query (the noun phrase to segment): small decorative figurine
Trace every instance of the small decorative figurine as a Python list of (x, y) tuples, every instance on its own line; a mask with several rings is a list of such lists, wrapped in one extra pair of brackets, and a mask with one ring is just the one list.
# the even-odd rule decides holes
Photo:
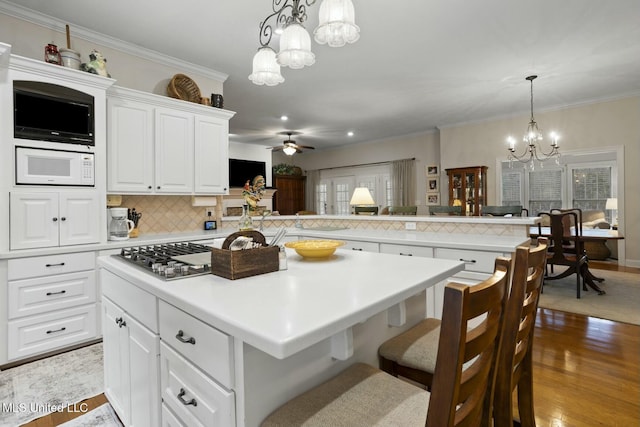
[(84, 71), (95, 74), (105, 77), (111, 77), (107, 71), (106, 66), (107, 59), (103, 57), (101, 53), (95, 49), (89, 54), (90, 62), (88, 63), (81, 63), (81, 70)]
[(251, 184), (248, 179), (243, 189), (243, 196), (245, 200), (249, 207), (249, 210), (255, 210), (265, 191), (265, 178), (261, 175), (257, 175), (253, 180)]

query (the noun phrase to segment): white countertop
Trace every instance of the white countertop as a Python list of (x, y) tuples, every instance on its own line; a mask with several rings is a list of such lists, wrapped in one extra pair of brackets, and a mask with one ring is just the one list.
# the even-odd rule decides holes
[(393, 306), (464, 269), (464, 264), (458, 261), (412, 257), (366, 252), (357, 252), (340, 249), (330, 258), (322, 260), (305, 260), (288, 248), (288, 270), (264, 274), (234, 281), (211, 275), (207, 275), (172, 281), (163, 281), (113, 256), (98, 257), (99, 265), (220, 330), (277, 358), (285, 358), (327, 338), (331, 337), (372, 316)]

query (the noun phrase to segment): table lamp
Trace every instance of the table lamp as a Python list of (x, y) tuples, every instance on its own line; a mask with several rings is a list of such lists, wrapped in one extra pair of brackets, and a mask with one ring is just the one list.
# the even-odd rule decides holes
[[(359, 214), (358, 207), (365, 205), (375, 205), (375, 203), (368, 188), (366, 187), (356, 187), (353, 193), (352, 197), (350, 201), (350, 205), (354, 206), (354, 213)], [(367, 214), (374, 214), (374, 211), (367, 210)]]
[(607, 210), (611, 210), (612, 215), (611, 216), (613, 222), (613, 226), (617, 228), (617, 223), (618, 221), (617, 214), (614, 219), (613, 213), (614, 209), (616, 212), (618, 208), (618, 205), (617, 198), (608, 198), (606, 201), (605, 209)]

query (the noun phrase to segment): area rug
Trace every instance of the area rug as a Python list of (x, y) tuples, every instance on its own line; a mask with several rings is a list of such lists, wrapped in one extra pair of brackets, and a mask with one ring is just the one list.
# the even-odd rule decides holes
[(102, 343), (100, 343), (22, 365), (0, 372), (0, 401), (2, 408), (0, 426), (17, 426), (23, 424), (47, 414), (75, 404), (83, 400), (104, 392), (103, 369), (103, 358)]
[(616, 271), (600, 270), (592, 270), (593, 275), (606, 279), (598, 286), (607, 293), (599, 296), (594, 290), (581, 291), (581, 299), (576, 299), (576, 279), (574, 275), (558, 280), (546, 281), (539, 302), (540, 307), (580, 314), (632, 324), (640, 325), (640, 274), (626, 273)]
[(59, 427), (123, 427), (122, 423), (120, 422), (113, 409), (109, 403), (106, 403), (74, 419), (59, 425)]

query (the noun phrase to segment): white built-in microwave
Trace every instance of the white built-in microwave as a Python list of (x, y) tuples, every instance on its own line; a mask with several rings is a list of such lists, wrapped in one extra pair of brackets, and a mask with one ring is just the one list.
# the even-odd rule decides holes
[(69, 186), (95, 186), (95, 165), (93, 153), (33, 148), (16, 146), (15, 158), (16, 185), (46, 185)]

